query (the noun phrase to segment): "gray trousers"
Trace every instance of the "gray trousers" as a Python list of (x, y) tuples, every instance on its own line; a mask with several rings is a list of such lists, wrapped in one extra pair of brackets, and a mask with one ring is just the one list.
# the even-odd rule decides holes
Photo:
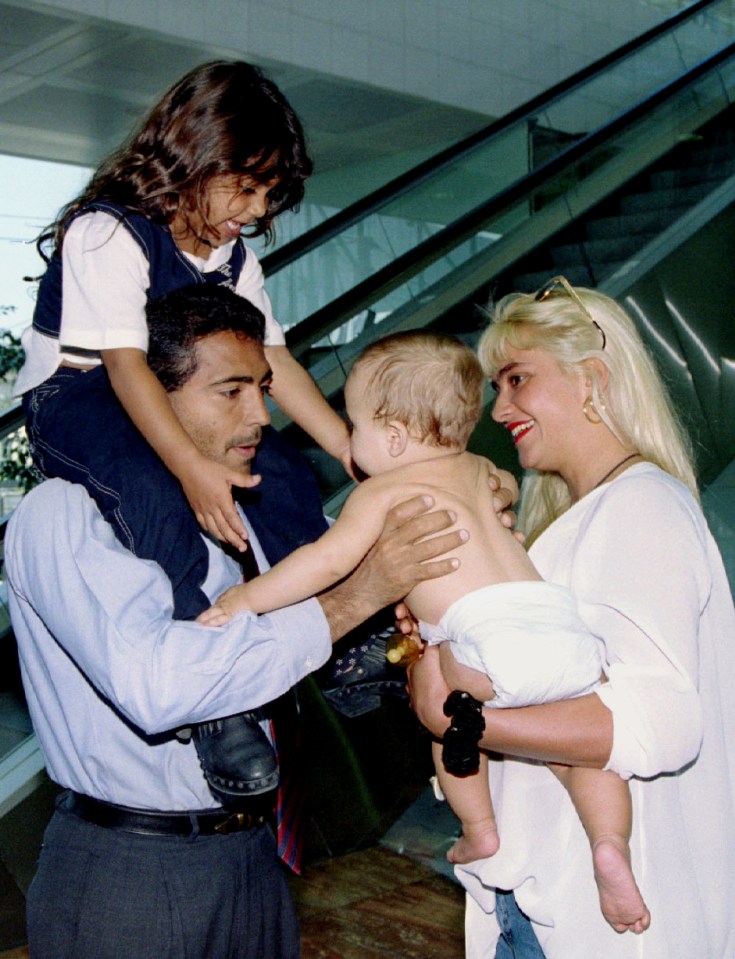
[(285, 877), (285, 867), (278, 861), (272, 832), (265, 826), (226, 836), (200, 836), (193, 838), (136, 835), (88, 824), (61, 807), (55, 812), (45, 835), (36, 876), (29, 889), (27, 907), (29, 949), (33, 959), (297, 959), (300, 954), (298, 924)]

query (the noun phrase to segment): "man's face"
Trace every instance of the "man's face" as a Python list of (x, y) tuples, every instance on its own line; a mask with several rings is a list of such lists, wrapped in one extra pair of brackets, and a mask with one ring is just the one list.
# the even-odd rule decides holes
[(272, 373), (261, 344), (228, 331), (214, 334), (198, 340), (195, 349), (197, 367), (195, 372), (180, 389), (168, 394), (173, 409), (186, 432), (203, 455), (244, 475), (249, 475), (263, 427), (271, 421), (265, 402), (272, 380)]

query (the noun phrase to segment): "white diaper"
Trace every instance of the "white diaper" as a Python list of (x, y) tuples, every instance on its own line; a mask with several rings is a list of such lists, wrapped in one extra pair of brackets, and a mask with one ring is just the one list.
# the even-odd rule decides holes
[(587, 693), (599, 683), (602, 670), (602, 662), (597, 642), (580, 618), (575, 597), (565, 588), (541, 581), (500, 584), (479, 589), (458, 600), (447, 610), (438, 625), (420, 623), (422, 639), (432, 645), (448, 640), (457, 661), (488, 676), (492, 681), (496, 696), (486, 705), (500, 707), (523, 706), (575, 697)]

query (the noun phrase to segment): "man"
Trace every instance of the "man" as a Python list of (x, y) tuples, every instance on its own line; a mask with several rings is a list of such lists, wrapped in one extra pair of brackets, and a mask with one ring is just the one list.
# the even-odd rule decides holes
[[(51, 778), (67, 790), (46, 832), (39, 868), (28, 895), (29, 948), (34, 958), (159, 959), (164, 956), (198, 959), (290, 959), (299, 955), (298, 928), (272, 834), (255, 809), (233, 816), (215, 807), (192, 745), (179, 742), (172, 730), (259, 707), (277, 698), (329, 658), (332, 643), (375, 612), (406, 594), (417, 582), (450, 572), (457, 560), (430, 561), (460, 545), (464, 535), (456, 531), (424, 540), (452, 524), (447, 512), (427, 513), (428, 503), (412, 500), (392, 512), (381, 540), (348, 581), (319, 598), (258, 618), (245, 613), (220, 630), (173, 619), (171, 585), (157, 564), (139, 559), (123, 548), (82, 487), (52, 479), (31, 492), (15, 512), (5, 540), (11, 611), (29, 708)], [(168, 390), (173, 411), (202, 454), (249, 474), (268, 415), (264, 399), (272, 376), (262, 349), (262, 317), (247, 302), (218, 288), (204, 286), (171, 294), (149, 312), (151, 365)], [(209, 570), (203, 589), (211, 599), (241, 579), (241, 567), (217, 544), (208, 540)], [(261, 565), (266, 560), (251, 527), (250, 546)], [(164, 322), (175, 310), (179, 323)]]

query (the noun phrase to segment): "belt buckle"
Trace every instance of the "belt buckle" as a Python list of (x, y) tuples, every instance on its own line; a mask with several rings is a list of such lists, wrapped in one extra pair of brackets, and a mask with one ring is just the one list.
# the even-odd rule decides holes
[(214, 826), (214, 830), (221, 835), (226, 835), (237, 832), (246, 830), (257, 824), (262, 824), (265, 820), (263, 816), (255, 817), (251, 813), (235, 812), (226, 819)]

